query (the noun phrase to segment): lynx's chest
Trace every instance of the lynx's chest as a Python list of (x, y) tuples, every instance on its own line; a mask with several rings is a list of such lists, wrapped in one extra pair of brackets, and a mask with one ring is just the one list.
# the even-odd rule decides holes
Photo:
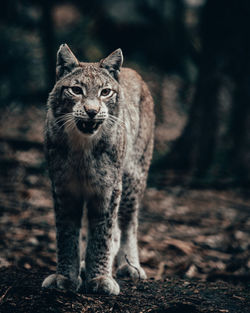
[(112, 143), (106, 140), (106, 138), (101, 138), (96, 142), (87, 142), (78, 138), (77, 142), (75, 137), (71, 142), (69, 137), (68, 141), (69, 149), (68, 161), (75, 176), (85, 191), (89, 194), (106, 187), (111, 187), (113, 183), (120, 174), (122, 170), (123, 151), (119, 148), (122, 141), (118, 139), (118, 144)]

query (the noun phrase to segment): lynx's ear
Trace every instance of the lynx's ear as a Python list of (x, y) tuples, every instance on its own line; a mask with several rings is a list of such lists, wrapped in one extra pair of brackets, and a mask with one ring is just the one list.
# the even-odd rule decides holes
[(119, 72), (123, 62), (123, 56), (122, 51), (120, 48), (116, 50), (107, 57), (106, 58), (101, 60), (100, 63), (100, 67), (103, 68), (107, 69), (113, 77), (117, 80), (118, 80), (119, 76)]
[(67, 44), (62, 44), (59, 49), (57, 53), (56, 75), (56, 77), (57, 81), (58, 80), (64, 76), (72, 71), (75, 67), (79, 66), (79, 62), (70, 49)]

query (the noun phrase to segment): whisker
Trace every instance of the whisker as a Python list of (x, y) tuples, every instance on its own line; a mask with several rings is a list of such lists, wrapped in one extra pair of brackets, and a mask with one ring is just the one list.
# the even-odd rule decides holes
[(73, 113), (71, 112), (69, 113), (65, 113), (54, 119), (57, 120), (63, 119), (68, 116), (73, 116)]
[(64, 126), (68, 126), (72, 124), (70, 123), (74, 123), (74, 118), (72, 114), (71, 116), (67, 116), (65, 119), (61, 119), (63, 120), (63, 122), (60, 126), (59, 124), (59, 129), (63, 128)]
[(124, 127), (125, 125), (125, 123), (123, 123), (119, 120), (113, 119), (111, 116), (109, 120), (112, 121), (112, 122)]
[(64, 124), (64, 126), (66, 126), (69, 130), (73, 129), (73, 127), (75, 123), (74, 119), (69, 119), (71, 120), (67, 120)]
[(113, 123), (114, 124), (123, 125), (119, 122), (121, 121), (116, 120), (111, 117), (108, 119), (108, 121)]
[(124, 121), (117, 117), (111, 114), (108, 115), (113, 119), (118, 121), (124, 124), (125, 124)]
[(111, 119), (108, 119), (108, 121), (107, 125), (111, 127), (111, 126), (116, 125), (117, 125), (122, 128), (125, 129), (125, 125), (121, 124), (119, 121)]
[(73, 114), (71, 113), (68, 113), (64, 114), (55, 119), (55, 123), (58, 124), (62, 121), (67, 121), (65, 120), (71, 119), (73, 118)]

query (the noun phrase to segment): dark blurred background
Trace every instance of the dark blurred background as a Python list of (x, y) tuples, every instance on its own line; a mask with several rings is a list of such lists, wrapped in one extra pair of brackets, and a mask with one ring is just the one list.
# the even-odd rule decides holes
[[(54, 85), (56, 53), (60, 44), (67, 43), (80, 61), (97, 61), (120, 47), (124, 51), (125, 66), (135, 68), (148, 84), (155, 101), (156, 124), (154, 156), (140, 216), (138, 236), (141, 262), (149, 277), (164, 278), (174, 275), (205, 280), (223, 279), (241, 283), (250, 281), (250, 217), (249, 213), (250, 157), (250, 58), (250, 2), (246, 0), (76, 0), (67, 1), (9, 0), (1, 2), (0, 17), (0, 224), (0, 267), (13, 264), (28, 269), (38, 266), (54, 271), (56, 263), (55, 228), (50, 183), (47, 173), (43, 149), (43, 131), (48, 93)], [(87, 229), (83, 226), (83, 239)]]
[(157, 116), (155, 156), (149, 183), (180, 183), (199, 185), (228, 186), (248, 186), (250, 177), (250, 137), (248, 124), (250, 117), (250, 60), (250, 3), (246, 0), (159, 0), (94, 0), (90, 1), (8, 0), (1, 3), (0, 22), (1, 47), (0, 54), (0, 105), (2, 112), (7, 107), (15, 110), (19, 107), (34, 105), (44, 107), (48, 93), (53, 87), (55, 75), (55, 60), (56, 52), (60, 44), (66, 42), (81, 61), (95, 61), (105, 56), (118, 47), (122, 48), (125, 58), (125, 65), (137, 69), (148, 83), (155, 99)]

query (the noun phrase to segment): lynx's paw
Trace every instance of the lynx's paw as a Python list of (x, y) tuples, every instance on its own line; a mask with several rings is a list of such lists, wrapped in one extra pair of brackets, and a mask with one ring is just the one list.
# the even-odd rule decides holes
[(81, 285), (82, 281), (80, 277), (79, 276), (77, 280), (71, 280), (62, 275), (58, 274), (54, 274), (50, 275), (43, 281), (42, 286), (44, 288), (56, 288), (68, 291), (77, 291)]
[(120, 291), (120, 288), (118, 284), (112, 277), (100, 276), (86, 282), (86, 291), (89, 293), (101, 294), (112, 295), (118, 295)]
[(146, 279), (147, 277), (145, 271), (141, 268), (143, 267), (139, 266), (138, 267), (127, 264), (123, 264), (125, 265), (120, 266), (117, 271), (117, 277), (121, 278), (125, 278), (128, 277), (136, 280), (137, 279)]

